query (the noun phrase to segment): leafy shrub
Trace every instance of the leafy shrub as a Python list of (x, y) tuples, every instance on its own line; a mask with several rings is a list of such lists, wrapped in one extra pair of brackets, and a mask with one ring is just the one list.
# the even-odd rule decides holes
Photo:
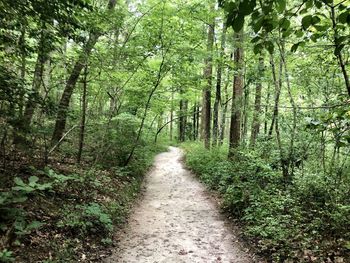
[(4, 251), (0, 251), (0, 262), (6, 263), (9, 262), (14, 262), (15, 260), (12, 255), (13, 254), (12, 251), (10, 251), (6, 249), (2, 250)]
[(70, 230), (74, 233), (77, 233), (81, 235), (84, 235), (90, 232), (94, 233), (98, 233), (107, 234), (113, 231), (113, 224), (110, 216), (100, 204), (94, 203), (90, 203), (86, 205), (77, 205), (74, 207), (68, 207), (64, 213), (63, 218), (57, 223), (58, 227), (66, 228)]
[(350, 183), (349, 176), (342, 172), (336, 179), (329, 174), (324, 175), (307, 170), (301, 172), (297, 168), (294, 174), (293, 181), (286, 187), (278, 163), (278, 156), (274, 151), (267, 155), (262, 142), (262, 146), (257, 145), (255, 149), (238, 149), (235, 153), (235, 159), (231, 161), (227, 159), (226, 151), (218, 149), (207, 150), (202, 146), (194, 144), (183, 144), (186, 151), (186, 164), (211, 188), (217, 190), (223, 196), (223, 208), (244, 223), (244, 233), (255, 241), (260, 251), (268, 254), (272, 262), (283, 262), (288, 259), (299, 261), (305, 250), (318, 256), (318, 260), (327, 260), (327, 251), (342, 250), (348, 249), (350, 237), (350, 198), (348, 190)]

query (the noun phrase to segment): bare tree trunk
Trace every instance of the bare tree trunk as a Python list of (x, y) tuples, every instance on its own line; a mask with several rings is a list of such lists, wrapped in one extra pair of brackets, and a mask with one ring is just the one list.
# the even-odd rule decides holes
[(195, 135), (197, 141), (199, 137), (200, 118), (200, 106), (198, 102), (197, 101), (196, 117), (196, 124)]
[[(25, 40), (26, 30), (25, 25), (22, 25), (21, 30), (21, 35), (19, 39), (19, 44), (21, 60), (21, 64), (20, 71), (21, 80), (25, 85), (26, 69), (26, 49), (25, 51), (26, 38)], [(24, 98), (24, 94), (21, 94), (19, 106), (19, 115), (21, 119), (23, 115)]]
[(262, 80), (264, 68), (264, 59), (262, 54), (260, 54), (259, 58), (258, 79), (256, 85), (255, 94), (254, 111), (252, 125), (251, 137), (250, 141), (250, 145), (253, 146), (255, 145), (255, 142), (260, 130), (260, 117), (262, 112), (261, 111), (261, 102), (262, 84)]
[(230, 69), (228, 67), (227, 72), (227, 80), (224, 87), (224, 96), (225, 98), (224, 103), (221, 104), (222, 111), (220, 129), (220, 133), (219, 144), (220, 146), (223, 144), (224, 136), (225, 138), (226, 124), (226, 118), (229, 101), (230, 100), (229, 98), (228, 87), (229, 83), (231, 83)]
[(193, 107), (192, 118), (192, 140), (194, 140), (195, 142), (196, 138), (196, 121), (197, 123), (196, 114), (196, 102), (195, 102)]
[(174, 111), (174, 92), (172, 88), (171, 95), (171, 103), (170, 118), (170, 141), (174, 140), (173, 139), (173, 127)]
[(234, 78), (232, 99), (231, 116), (230, 134), (229, 143), (229, 152), (228, 157), (233, 159), (234, 155), (234, 149), (239, 146), (241, 135), (241, 110), (243, 87), (243, 59), (244, 55), (243, 46), (243, 28), (239, 33), (235, 33), (234, 36), (235, 41), (234, 60), (236, 71)]
[(86, 65), (84, 69), (83, 89), (82, 98), (82, 115), (80, 128), (79, 141), (79, 145), (77, 157), (77, 162), (80, 163), (81, 161), (82, 154), (83, 150), (85, 133), (86, 114), (87, 108), (87, 82), (88, 70), (88, 66)]
[(335, 11), (335, 7), (333, 3), (331, 7), (330, 5), (331, 10), (331, 14), (332, 26), (334, 33), (334, 41), (335, 53), (339, 63), (343, 76), (346, 88), (349, 96), (350, 96), (350, 82), (348, 74), (346, 70), (346, 65), (342, 56), (341, 50), (339, 42), (339, 35), (336, 20)]
[[(100, 32), (90, 32), (89, 38), (84, 46), (80, 55), (78, 58), (68, 79), (66, 85), (59, 103), (57, 115), (55, 125), (54, 131), (52, 137), (52, 145), (59, 141), (63, 134), (65, 129), (67, 116), (71, 97), (73, 93), (75, 87), (82, 70), (86, 64), (86, 62), (92, 50), (99, 38), (103, 34)], [(114, 9), (116, 4), (116, 0), (109, 0), (108, 7), (109, 10)]]
[[(242, 132), (241, 137), (241, 142), (244, 146), (246, 144), (246, 140), (248, 129), (248, 114), (250, 95), (249, 85), (250, 81), (248, 80), (246, 84), (244, 85), (243, 90), (244, 95), (243, 102), (243, 111), (241, 116), (242, 122), (241, 128)], [(245, 71), (244, 73), (244, 76), (246, 75)], [(245, 82), (245, 78), (244, 78), (244, 82)]]
[(278, 108), (280, 95), (282, 84), (282, 80), (281, 75), (282, 77), (283, 64), (282, 60), (280, 61), (279, 72), (279, 77), (278, 81), (277, 78), (273, 54), (271, 54), (270, 59), (271, 68), (272, 72), (273, 79), (275, 87), (275, 94), (274, 109), (273, 113), (272, 120), (268, 134), (268, 137), (271, 138), (274, 126), (275, 126), (275, 122), (278, 116)]
[[(282, 42), (280, 46), (281, 59), (284, 65), (285, 77), (288, 93), (290, 99), (290, 103), (292, 107), (293, 111), (293, 121), (292, 128), (290, 145), (289, 154), (289, 159), (287, 163), (288, 165), (288, 171), (290, 166), (290, 171), (288, 174), (289, 177), (293, 177), (294, 173), (295, 164), (294, 149), (294, 144), (296, 132), (297, 124), (297, 109), (291, 90), (289, 75), (286, 58), (285, 52), (285, 48), (283, 40), (281, 40)], [(291, 178), (287, 178), (287, 182), (291, 180)]]
[[(210, 149), (210, 142), (211, 110), (211, 96), (213, 68), (212, 54), (213, 50), (214, 41), (215, 19), (211, 18), (208, 24), (208, 29), (207, 48), (208, 56), (205, 62), (204, 78), (207, 80), (207, 84), (203, 91), (203, 96), (202, 119), (202, 125), (203, 129), (202, 133), (204, 141), (205, 148)], [(214, 5), (211, 6), (211, 11), (214, 11)]]
[(221, 92), (222, 72), (222, 68), (224, 56), (224, 52), (226, 40), (226, 35), (227, 27), (226, 22), (223, 22), (223, 29), (221, 38), (220, 57), (220, 61), (218, 62), (217, 71), (216, 92), (214, 105), (213, 114), (213, 146), (216, 146), (217, 144), (219, 129), (219, 124), (218, 126), (219, 120), (219, 106), (221, 103)]
[[(186, 138), (185, 138), (186, 133), (187, 117), (187, 100), (182, 98), (181, 97), (179, 107), (180, 105), (179, 118), (179, 140), (180, 142), (184, 142)], [(181, 88), (180, 91), (180, 95), (183, 94), (183, 90)]]
[[(27, 100), (24, 111), (23, 115), (21, 117), (21, 121), (18, 125), (13, 144), (17, 145), (26, 143), (26, 136), (29, 130), (34, 113), (37, 106), (37, 98), (39, 94), (40, 89), (43, 83), (43, 77), (44, 73), (45, 65), (49, 58), (49, 52), (47, 42), (48, 42), (46, 28), (44, 22), (42, 25), (38, 47), (38, 54), (36, 62), (35, 67), (32, 86), (32, 93)], [(25, 70), (25, 68), (21, 70)]]
[(268, 112), (270, 100), (271, 93), (270, 95), (270, 83), (268, 83), (267, 86), (267, 93), (265, 101), (265, 105), (264, 120), (264, 134), (267, 135), (267, 130), (268, 122), (267, 117), (268, 119)]

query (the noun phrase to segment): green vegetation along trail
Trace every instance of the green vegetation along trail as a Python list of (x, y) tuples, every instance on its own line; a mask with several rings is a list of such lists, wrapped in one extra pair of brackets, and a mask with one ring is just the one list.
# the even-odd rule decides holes
[(128, 225), (122, 233), (118, 247), (106, 262), (131, 262), (153, 262), (225, 262), (246, 263), (257, 262), (254, 258), (243, 246), (235, 235), (232, 229), (220, 213), (215, 203), (205, 189), (189, 171), (184, 168), (181, 159), (183, 155), (180, 149), (170, 146), (170, 151), (157, 155), (153, 168), (146, 177), (144, 196), (133, 212)]

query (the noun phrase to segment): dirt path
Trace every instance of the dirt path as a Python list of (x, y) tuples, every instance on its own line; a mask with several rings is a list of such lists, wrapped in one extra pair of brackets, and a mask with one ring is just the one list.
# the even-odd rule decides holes
[(118, 248), (106, 262), (110, 263), (115, 262), (135, 263), (158, 262), (187, 262), (191, 263), (224, 262), (247, 263), (256, 262), (251, 256), (244, 252), (241, 245), (211, 199), (203, 186), (183, 166), (181, 162), (182, 153), (180, 149), (170, 146), (170, 151), (156, 156), (154, 167), (146, 178), (145, 191), (142, 199), (131, 216), (130, 221), (119, 243)]

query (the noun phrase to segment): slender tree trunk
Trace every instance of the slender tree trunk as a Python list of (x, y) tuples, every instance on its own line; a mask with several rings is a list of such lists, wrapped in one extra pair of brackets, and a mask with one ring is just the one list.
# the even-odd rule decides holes
[(27, 100), (24, 111), (23, 115), (21, 117), (21, 121), (17, 128), (17, 130), (14, 139), (14, 144), (17, 145), (26, 143), (26, 136), (30, 129), (31, 123), (35, 110), (37, 106), (37, 98), (39, 95), (40, 89), (43, 83), (43, 77), (44, 73), (45, 65), (49, 58), (48, 42), (46, 28), (45, 24), (43, 22), (41, 30), (38, 47), (38, 54), (35, 66), (33, 79), (32, 86), (32, 93)]
[[(283, 40), (280, 46), (281, 59), (283, 63), (284, 66), (285, 78), (287, 86), (288, 93), (293, 112), (293, 122), (292, 126), (291, 137), (289, 155), (289, 159), (287, 163), (289, 168), (290, 165), (290, 172), (288, 173), (289, 177), (293, 177), (294, 173), (295, 164), (294, 149), (294, 144), (296, 132), (297, 124), (297, 108), (292, 94), (290, 81), (289, 77), (289, 73), (287, 65), (285, 50), (285, 48)], [(288, 181), (292, 180), (288, 177)]]
[[(54, 131), (52, 137), (52, 145), (58, 142), (63, 134), (65, 129), (70, 100), (72, 96), (75, 86), (83, 68), (85, 67), (87, 59), (89, 56), (92, 50), (99, 38), (103, 34), (100, 32), (90, 32), (88, 40), (84, 46), (80, 55), (78, 58), (68, 79), (66, 85), (59, 103), (57, 115), (55, 125)], [(108, 7), (109, 10), (113, 10), (116, 4), (116, 0), (109, 0)]]
[(224, 56), (224, 52), (226, 40), (226, 36), (227, 26), (225, 20), (223, 23), (223, 29), (221, 38), (220, 55), (220, 61), (218, 62), (217, 71), (216, 92), (214, 105), (213, 114), (213, 146), (216, 146), (217, 144), (219, 129), (219, 124), (218, 126), (219, 120), (219, 106), (221, 103), (221, 92), (222, 72), (223, 62)]
[(253, 146), (255, 145), (255, 142), (260, 130), (260, 116), (262, 112), (261, 111), (261, 102), (262, 84), (262, 80), (264, 68), (264, 59), (262, 54), (260, 54), (259, 58), (258, 79), (256, 85), (255, 94), (254, 111), (252, 125), (251, 137), (250, 141), (250, 145)]
[[(179, 140), (180, 142), (184, 142), (186, 138), (185, 139), (186, 135), (187, 115), (187, 100), (181, 97), (179, 107), (180, 105), (179, 116)], [(183, 91), (181, 88), (180, 90), (180, 95), (184, 94), (183, 93)]]
[(273, 54), (271, 54), (270, 59), (270, 61), (272, 73), (275, 89), (275, 94), (274, 109), (273, 113), (272, 120), (268, 134), (268, 138), (269, 136), (271, 138), (274, 126), (275, 126), (275, 122), (278, 116), (278, 108), (280, 95), (282, 83), (282, 80), (281, 75), (282, 77), (283, 64), (282, 60), (280, 60), (279, 73), (279, 77), (278, 81), (277, 78)]
[(88, 66), (86, 65), (84, 69), (83, 89), (82, 98), (82, 113), (80, 129), (79, 140), (79, 145), (77, 157), (77, 162), (80, 163), (81, 161), (82, 154), (83, 150), (85, 133), (86, 114), (87, 108), (87, 82), (88, 70)]
[(232, 96), (231, 119), (230, 131), (229, 146), (229, 155), (228, 153), (229, 158), (234, 158), (234, 149), (239, 146), (241, 135), (241, 110), (243, 87), (243, 59), (244, 55), (243, 46), (243, 28), (239, 33), (235, 33), (234, 36), (235, 41), (234, 60), (236, 71), (234, 76), (233, 91)]
[(173, 127), (174, 111), (174, 92), (172, 88), (171, 95), (171, 103), (170, 118), (170, 141), (174, 140), (173, 139)]
[(344, 60), (341, 51), (339, 41), (339, 34), (337, 26), (337, 22), (336, 20), (334, 2), (331, 7), (331, 15), (332, 25), (334, 33), (334, 41), (335, 53), (338, 60), (338, 62), (342, 72), (344, 80), (348, 95), (350, 96), (350, 82), (348, 74), (346, 69), (346, 65), (344, 62)]
[[(244, 95), (243, 106), (243, 110), (241, 118), (242, 120), (242, 128), (241, 126), (242, 133), (241, 138), (241, 142), (244, 146), (246, 143), (246, 141), (248, 129), (248, 113), (250, 93), (249, 86), (249, 80), (245, 86), (244, 84), (243, 91)], [(244, 76), (246, 75), (244, 71)], [(245, 79), (244, 80), (245, 82)]]
[(270, 90), (270, 83), (268, 83), (267, 86), (267, 93), (265, 101), (265, 105), (264, 120), (264, 134), (267, 135), (268, 118), (268, 112), (270, 100), (270, 95), (271, 97)]
[(166, 51), (165, 54), (163, 53), (162, 61), (159, 67), (159, 68), (156, 81), (149, 94), (147, 100), (139, 128), (137, 134), (134, 144), (126, 160), (124, 165), (127, 166), (130, 162), (138, 145), (143, 129), (147, 115), (149, 109), (151, 105), (151, 101), (155, 92), (159, 86), (163, 78), (166, 74), (165, 72), (164, 74), (165, 61)]
[(224, 95), (225, 99), (224, 103), (221, 104), (221, 108), (222, 114), (221, 118), (220, 131), (219, 145), (221, 146), (223, 144), (224, 136), (225, 138), (226, 124), (226, 118), (229, 101), (229, 97), (228, 88), (229, 83), (231, 83), (230, 69), (228, 67), (227, 72), (227, 80), (224, 87)]
[[(210, 149), (210, 137), (211, 115), (211, 92), (212, 86), (213, 64), (213, 60), (212, 56), (214, 41), (215, 19), (211, 17), (208, 25), (208, 29), (207, 48), (208, 56), (205, 62), (204, 78), (205, 78), (207, 82), (206, 86), (203, 91), (203, 96), (202, 119), (202, 125), (203, 129), (202, 133), (204, 141), (205, 148)], [(211, 11), (214, 11), (214, 5), (211, 6)]]
[(199, 137), (200, 118), (200, 107), (198, 102), (197, 101), (196, 116), (196, 124), (195, 135), (197, 141)]
[(196, 102), (195, 102), (193, 107), (192, 120), (192, 139), (194, 142), (197, 138), (196, 137), (196, 121), (197, 123), (196, 114)]
[[(25, 25), (22, 25), (21, 31), (21, 35), (19, 39), (19, 46), (20, 50), (21, 60), (20, 74), (23, 85), (25, 84), (26, 70), (26, 49), (25, 51), (26, 40), (25, 35), (26, 37), (26, 29)], [(21, 94), (19, 106), (19, 115), (21, 119), (23, 115), (24, 98), (24, 94)]]

